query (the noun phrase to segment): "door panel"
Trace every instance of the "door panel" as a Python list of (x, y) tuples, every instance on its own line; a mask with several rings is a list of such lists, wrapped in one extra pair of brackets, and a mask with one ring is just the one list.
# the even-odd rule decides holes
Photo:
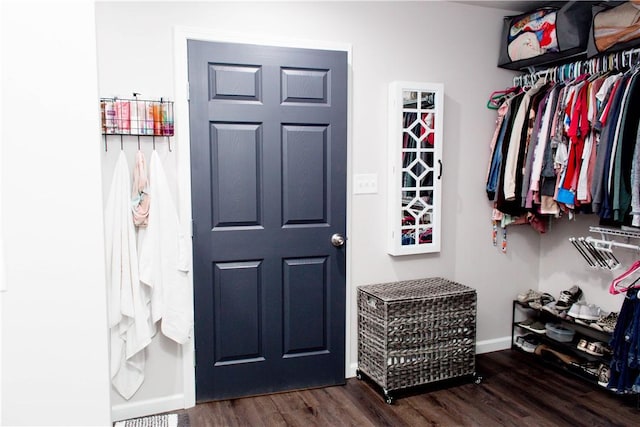
[[(263, 323), (261, 317), (261, 278), (259, 261), (248, 261), (250, 262), (220, 263), (215, 265), (214, 287), (215, 315), (215, 362), (217, 366), (233, 363), (264, 360), (262, 349)], [(237, 333), (238, 328), (242, 330), (242, 334)]]
[[(261, 128), (258, 124), (212, 123), (211, 135), (212, 139), (212, 169), (213, 175), (210, 181), (214, 184), (213, 205), (214, 227), (259, 225), (262, 201), (261, 192), (260, 171), (262, 142), (261, 137)], [(231, 188), (235, 191), (225, 191)]]
[(283, 206), (284, 224), (325, 224), (327, 219), (327, 208), (326, 204), (327, 182), (326, 158), (327, 148), (327, 126), (301, 126), (285, 125), (283, 130)]
[(284, 279), (284, 353), (285, 357), (292, 357), (298, 355), (306, 355), (313, 352), (327, 352), (327, 289), (327, 260), (323, 258), (313, 258), (311, 259), (301, 259), (285, 260)]
[(345, 52), (285, 48), (196, 41), (188, 41), (189, 64), (194, 273), (196, 365), (196, 396), (201, 401), (344, 383), (345, 277), (345, 249), (333, 247), (330, 242), (331, 234), (346, 232), (346, 120), (347, 64)]
[(328, 100), (328, 70), (293, 69), (284, 67), (281, 71), (282, 75), (282, 103), (321, 103), (326, 104)]

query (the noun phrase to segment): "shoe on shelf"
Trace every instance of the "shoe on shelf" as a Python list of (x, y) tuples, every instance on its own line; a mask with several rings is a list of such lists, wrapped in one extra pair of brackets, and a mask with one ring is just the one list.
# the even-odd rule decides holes
[(517, 295), (517, 300), (522, 303), (528, 303), (531, 301), (533, 301), (541, 298), (542, 294), (541, 292), (533, 290), (534, 289), (530, 289), (525, 292), (521, 293)]
[(593, 304), (584, 304), (580, 306), (580, 311), (577, 317), (582, 320), (593, 322), (597, 321), (604, 313), (601, 308)]
[(584, 304), (580, 303), (581, 302), (577, 302), (573, 304), (572, 304), (570, 308), (567, 313), (567, 317), (568, 316), (574, 319), (579, 318), (580, 313)]
[(606, 344), (601, 342), (595, 341), (597, 342), (592, 342), (588, 343), (585, 350), (584, 351), (589, 354), (596, 356), (602, 356), (605, 354), (606, 348)]
[(524, 320), (517, 323), (517, 325), (526, 329), (527, 328), (536, 321), (532, 318), (528, 318)]
[(602, 363), (598, 369), (597, 378), (598, 376), (598, 383), (600, 386), (607, 387), (610, 379), (610, 369), (607, 365), (603, 364)]
[(514, 343), (517, 347), (522, 348), (522, 345), (524, 341), (524, 336), (517, 336)]
[(579, 301), (583, 293), (581, 289), (577, 285), (573, 285), (570, 289), (562, 291), (556, 303), (556, 309), (560, 310), (564, 310), (568, 309), (575, 303)]
[(548, 312), (557, 317), (564, 318), (566, 318), (566, 310), (561, 310), (557, 308), (557, 301), (553, 301), (543, 306), (542, 309)]
[(556, 350), (544, 344), (540, 344), (542, 345), (537, 346), (534, 352), (538, 355), (543, 357), (547, 357), (551, 356), (559, 361), (568, 365), (576, 365), (580, 360), (570, 355)]
[(580, 368), (581, 369), (586, 373), (592, 376), (597, 378), (598, 376), (600, 367), (602, 364), (598, 362), (582, 361), (578, 363), (573, 366)]
[(602, 313), (599, 318), (596, 322), (590, 324), (591, 327), (598, 330), (610, 333), (614, 332), (617, 323), (618, 317), (618, 312), (613, 312), (606, 314)]
[(536, 349), (540, 344), (540, 341), (538, 337), (537, 337), (533, 334), (528, 334), (524, 336), (522, 336), (522, 339), (520, 347), (523, 351), (530, 353), (534, 353)]
[(535, 321), (531, 323), (523, 325), (524, 324), (520, 324), (520, 326), (533, 332), (539, 334), (545, 334), (546, 332), (545, 324), (544, 324), (539, 321)]
[(539, 310), (545, 305), (556, 300), (555, 299), (554, 297), (547, 293), (543, 293), (539, 298), (529, 302), (529, 307), (530, 307), (534, 309)]
[(580, 339), (577, 345), (577, 348), (578, 350), (586, 352), (587, 348), (589, 344), (587, 340), (583, 339)]

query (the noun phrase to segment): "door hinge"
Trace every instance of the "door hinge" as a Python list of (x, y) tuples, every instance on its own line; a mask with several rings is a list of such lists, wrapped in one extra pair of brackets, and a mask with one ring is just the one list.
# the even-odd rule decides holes
[(191, 221), (191, 236), (193, 239), (195, 232), (195, 223), (193, 219)]
[(193, 367), (196, 367), (196, 351), (194, 347), (193, 356)]
[(190, 85), (188, 80), (186, 83), (186, 84), (187, 101), (190, 101)]

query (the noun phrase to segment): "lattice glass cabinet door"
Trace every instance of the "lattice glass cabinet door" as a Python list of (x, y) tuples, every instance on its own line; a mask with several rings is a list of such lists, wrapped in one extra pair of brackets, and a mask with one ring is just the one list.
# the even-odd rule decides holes
[(388, 252), (392, 255), (403, 255), (440, 252), (442, 150), (443, 138), (443, 85), (439, 83), (393, 82), (389, 89), (389, 188), (388, 215), (389, 219), (388, 242)]

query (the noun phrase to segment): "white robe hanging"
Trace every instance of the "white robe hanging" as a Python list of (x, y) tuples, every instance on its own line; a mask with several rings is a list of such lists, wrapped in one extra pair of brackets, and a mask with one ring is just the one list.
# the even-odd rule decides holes
[(129, 170), (124, 152), (121, 151), (115, 169), (105, 209), (105, 243), (110, 336), (110, 373), (113, 386), (125, 399), (129, 399), (140, 387), (144, 379), (145, 355), (144, 349), (151, 343), (152, 333), (148, 307), (150, 291), (139, 281), (139, 276), (135, 229), (133, 224), (130, 195), (131, 187)]
[(141, 281), (152, 288), (151, 312), (154, 323), (162, 319), (161, 330), (164, 335), (180, 344), (185, 343), (190, 337), (193, 319), (193, 304), (190, 292), (187, 274), (188, 268), (188, 257), (186, 247), (186, 237), (181, 233), (179, 220), (161, 160), (155, 149), (152, 153), (149, 170), (150, 214), (146, 229), (139, 229), (139, 264)]

